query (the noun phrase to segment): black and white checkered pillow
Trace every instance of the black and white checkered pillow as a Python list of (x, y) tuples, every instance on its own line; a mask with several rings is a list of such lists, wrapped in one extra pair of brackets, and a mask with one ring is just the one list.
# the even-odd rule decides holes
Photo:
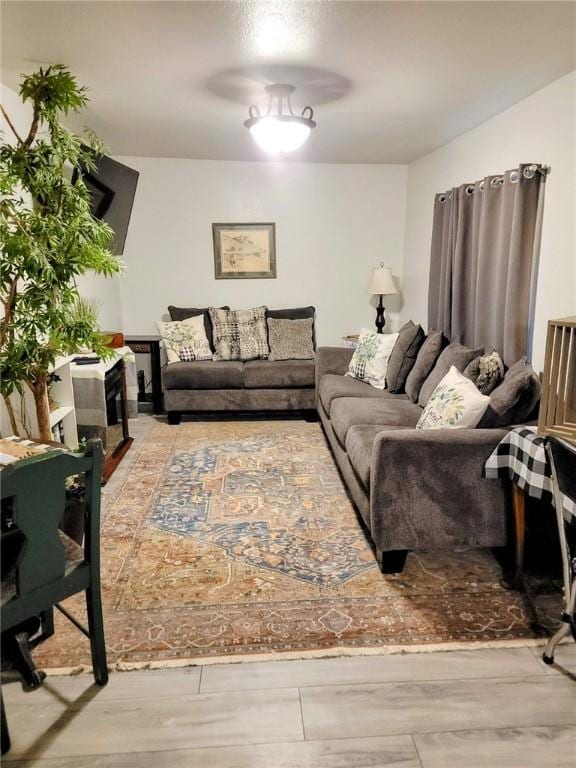
[(196, 360), (196, 354), (193, 348), (189, 346), (182, 346), (177, 349), (177, 353), (179, 357), (181, 362), (191, 362)]

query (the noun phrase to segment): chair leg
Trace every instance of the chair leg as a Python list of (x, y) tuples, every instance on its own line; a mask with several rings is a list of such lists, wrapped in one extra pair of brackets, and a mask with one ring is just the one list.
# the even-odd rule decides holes
[(7, 722), (3, 697), (0, 690), (0, 705), (1, 711), (0, 715), (1, 719), (1, 754), (3, 755), (7, 753), (11, 748), (11, 744), (9, 732)]
[(542, 656), (544, 662), (550, 665), (554, 663), (554, 656), (556, 648), (563, 638), (571, 633), (576, 641), (576, 577), (568, 587), (568, 594), (565, 595), (566, 604), (565, 609), (562, 613), (563, 623), (556, 633), (549, 639)]
[(3, 652), (14, 668), (21, 676), (24, 690), (31, 691), (41, 686), (46, 674), (37, 668), (31, 656), (29, 639), (36, 634), (40, 626), (39, 618), (36, 617), (20, 624), (16, 627), (6, 632), (3, 637)]
[(96, 683), (101, 686), (107, 685), (108, 679), (108, 671), (103, 619), (100, 586), (98, 582), (86, 590), (86, 601), (92, 660), (94, 678)]

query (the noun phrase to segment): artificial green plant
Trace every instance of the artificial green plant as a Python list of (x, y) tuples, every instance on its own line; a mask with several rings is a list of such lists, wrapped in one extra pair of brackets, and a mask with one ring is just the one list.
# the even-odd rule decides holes
[(0, 390), (9, 414), (13, 431), (18, 432), (10, 396), (27, 388), (33, 393), (40, 440), (51, 440), (47, 391), (50, 369), (57, 357), (71, 354), (82, 348), (90, 348), (106, 356), (105, 338), (99, 331), (95, 314), (87, 311), (78, 291), (77, 278), (89, 271), (109, 277), (119, 272), (122, 265), (110, 249), (114, 234), (108, 225), (92, 217), (87, 188), (80, 175), (72, 182), (72, 168), (92, 169), (103, 148), (96, 136), (86, 129), (81, 135), (68, 130), (61, 122), (63, 116), (81, 111), (88, 102), (86, 91), (63, 65), (54, 65), (23, 77), (19, 91), (23, 102), (32, 106), (31, 124), (27, 133), (19, 133), (5, 108), (0, 105), (5, 127), (0, 140), (0, 246), (2, 253), (0, 272), (0, 299), (4, 313), (0, 323)]

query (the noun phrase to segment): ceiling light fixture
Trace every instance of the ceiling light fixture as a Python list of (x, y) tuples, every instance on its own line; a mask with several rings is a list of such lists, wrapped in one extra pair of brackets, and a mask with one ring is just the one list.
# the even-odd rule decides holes
[[(299, 148), (306, 141), (316, 124), (313, 119), (313, 109), (308, 106), (304, 108), (300, 116), (294, 114), (290, 99), (291, 94), (295, 91), (295, 87), (291, 85), (281, 84), (266, 85), (265, 90), (269, 97), (267, 113), (262, 116), (257, 106), (253, 105), (249, 108), (249, 119), (244, 122), (257, 144), (265, 151), (271, 154), (282, 154), (291, 152)], [(273, 113), (273, 103), (276, 98), (277, 104), (277, 111)]]

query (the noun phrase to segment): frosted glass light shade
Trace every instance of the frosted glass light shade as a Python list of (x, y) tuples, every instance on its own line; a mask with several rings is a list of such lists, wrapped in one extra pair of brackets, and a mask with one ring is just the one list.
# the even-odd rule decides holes
[(397, 294), (398, 292), (393, 278), (391, 269), (383, 266), (374, 268), (370, 284), (369, 291), (370, 294), (385, 295)]
[(253, 124), (250, 128), (250, 132), (257, 144), (266, 152), (272, 154), (278, 154), (291, 152), (299, 148), (306, 140), (311, 132), (311, 128), (301, 122), (286, 119), (280, 120), (273, 117), (266, 117)]

